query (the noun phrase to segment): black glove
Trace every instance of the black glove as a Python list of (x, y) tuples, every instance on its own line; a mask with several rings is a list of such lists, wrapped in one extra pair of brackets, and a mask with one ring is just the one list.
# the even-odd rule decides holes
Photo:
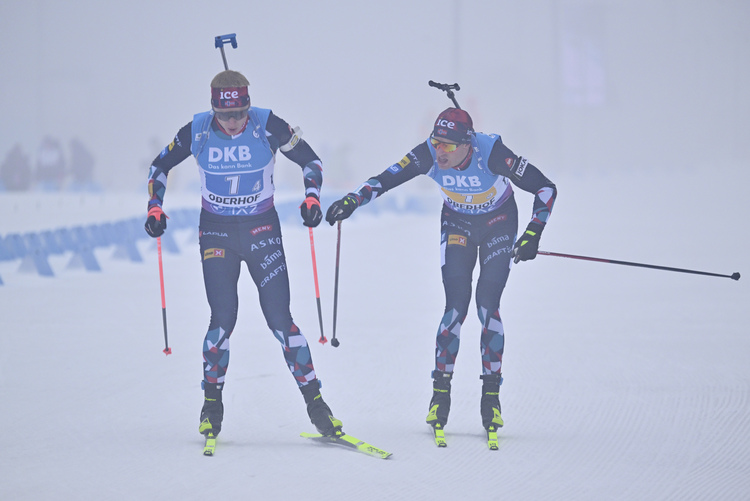
[(544, 227), (538, 224), (530, 223), (523, 234), (518, 238), (514, 246), (513, 251), (514, 263), (521, 261), (533, 260), (537, 255), (540, 237)]
[(309, 227), (316, 227), (322, 221), (322, 212), (318, 198), (314, 195), (308, 195), (300, 207), (303, 224)]
[(159, 205), (154, 205), (149, 209), (145, 226), (146, 232), (152, 237), (156, 238), (162, 235), (167, 227), (167, 223), (166, 221), (167, 217)]
[(346, 195), (345, 197), (331, 204), (327, 211), (326, 220), (331, 226), (337, 221), (343, 220), (351, 216), (355, 209), (358, 207), (359, 203), (353, 195)]

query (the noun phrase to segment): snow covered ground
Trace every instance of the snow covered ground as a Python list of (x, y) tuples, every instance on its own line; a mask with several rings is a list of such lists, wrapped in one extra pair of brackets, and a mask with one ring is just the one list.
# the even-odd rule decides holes
[[(387, 461), (299, 439), (301, 431), (312, 431), (301, 398), (276, 342), (263, 322), (252, 282), (245, 273), (241, 280), (241, 303), (225, 393), (226, 417), (215, 458), (203, 457), (197, 427), (201, 398), (201, 344), (208, 321), (195, 230), (174, 231), (182, 253), (164, 255), (169, 338), (173, 354), (164, 356), (157, 258), (153, 242), (141, 241), (142, 265), (113, 258), (111, 248), (96, 251), (103, 269), (99, 274), (65, 268), (69, 255), (51, 258), (55, 279), (18, 271), (18, 262), (0, 262), (0, 402), (0, 426), (6, 433), (0, 461), (0, 498), (11, 500), (70, 499), (295, 499), (318, 500), (442, 499), (575, 500), (628, 499), (746, 499), (750, 488), (750, 369), (748, 231), (741, 198), (724, 192), (716, 178), (649, 176), (563, 177), (548, 169), (561, 194), (541, 245), (546, 250), (745, 275), (738, 281), (541, 256), (514, 268), (501, 305), (507, 340), (501, 398), (505, 422), (498, 452), (487, 450), (479, 415), (479, 324), (472, 310), (464, 327), (462, 348), (457, 362), (447, 449), (436, 449), (424, 420), (429, 399), (434, 340), (443, 305), (438, 249), (438, 193), (431, 191), (432, 214), (377, 210), (389, 206), (384, 197), (343, 223), (337, 336), (341, 347), (320, 346), (307, 229), (288, 220), (283, 229), (292, 283), (292, 313), (309, 340), (325, 397), (348, 432), (394, 453)], [(54, 195), (23, 206), (33, 213), (11, 218), (19, 203), (3, 195), (4, 235), (19, 221), (34, 231), (104, 217), (142, 216), (144, 196), (79, 197), (77, 205), (61, 201), (53, 219), (30, 217)], [(325, 224), (315, 234), (326, 332), (330, 339), (336, 231)], [(530, 199), (518, 194), (522, 225), (530, 213)], [(748, 173), (739, 173), (736, 186), (747, 185)]]

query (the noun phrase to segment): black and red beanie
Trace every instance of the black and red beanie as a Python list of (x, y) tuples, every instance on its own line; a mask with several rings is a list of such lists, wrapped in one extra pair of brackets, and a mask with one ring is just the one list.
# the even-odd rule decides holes
[(471, 137), (473, 133), (473, 122), (469, 114), (464, 110), (457, 108), (447, 108), (437, 117), (433, 130), (432, 137), (439, 140), (447, 140), (462, 144), (471, 142)]

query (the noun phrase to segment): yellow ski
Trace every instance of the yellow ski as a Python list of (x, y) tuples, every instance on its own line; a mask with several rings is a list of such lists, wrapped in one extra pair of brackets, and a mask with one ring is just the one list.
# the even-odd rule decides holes
[(317, 433), (308, 433), (304, 432), (300, 434), (301, 437), (308, 438), (320, 442), (339, 445), (382, 459), (386, 459), (392, 456), (392, 453), (388, 452), (359, 439), (340, 431), (338, 431), (334, 436), (328, 436)]
[(209, 432), (206, 436), (205, 444), (203, 452), (203, 455), (208, 456), (213, 456), (215, 451), (216, 445), (216, 438), (213, 433)]
[(440, 423), (436, 423), (432, 428), (435, 442), (437, 446), (442, 448), (447, 447), (447, 444), (443, 429)]
[(499, 445), (497, 433), (497, 429), (493, 426), (491, 424), (487, 431), (488, 445), (489, 449), (494, 451), (499, 449)]

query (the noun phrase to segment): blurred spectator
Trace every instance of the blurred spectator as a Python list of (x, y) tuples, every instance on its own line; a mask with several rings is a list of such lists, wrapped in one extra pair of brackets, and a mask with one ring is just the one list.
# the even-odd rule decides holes
[(94, 189), (96, 186), (93, 179), (94, 165), (94, 157), (81, 140), (77, 138), (73, 138), (70, 142), (70, 168), (72, 179), (70, 189), (76, 191), (86, 191)]
[(31, 185), (31, 165), (29, 159), (22, 149), (20, 143), (16, 143), (6, 156), (0, 169), (0, 178), (5, 189), (9, 191), (24, 191), (29, 189)]
[(58, 140), (50, 136), (45, 136), (43, 139), (37, 154), (36, 165), (35, 179), (37, 186), (46, 191), (61, 189), (65, 180), (65, 161), (62, 149)]

